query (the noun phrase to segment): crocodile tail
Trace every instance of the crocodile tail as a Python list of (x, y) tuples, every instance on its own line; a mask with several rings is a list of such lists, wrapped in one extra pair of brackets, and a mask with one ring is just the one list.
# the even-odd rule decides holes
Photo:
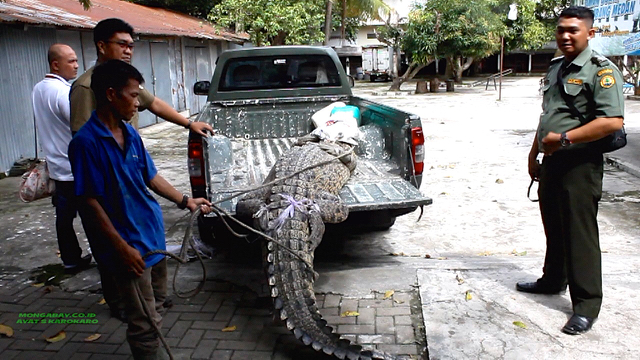
[[(294, 335), (298, 339), (315, 350), (323, 352), (341, 359), (382, 359), (386, 360), (397, 359), (394, 355), (375, 350), (363, 350), (360, 345), (352, 344), (348, 339), (343, 339), (328, 325), (319, 312), (314, 290), (314, 271), (306, 263), (272, 241), (268, 241), (265, 263), (270, 287), (276, 313)], [(278, 241), (292, 249), (308, 255), (307, 262), (312, 264), (313, 258), (313, 250), (309, 249), (310, 242), (302, 240), (309, 235), (308, 223), (294, 218), (287, 221), (279, 231), (277, 237)]]

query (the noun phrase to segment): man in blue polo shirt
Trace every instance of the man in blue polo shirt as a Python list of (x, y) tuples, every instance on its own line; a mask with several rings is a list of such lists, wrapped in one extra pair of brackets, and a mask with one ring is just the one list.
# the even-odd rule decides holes
[[(110, 60), (97, 66), (94, 70), (91, 81), (91, 87), (96, 97), (97, 107), (89, 120), (76, 134), (69, 145), (69, 157), (75, 179), (76, 194), (81, 198), (81, 209), (92, 251), (97, 262), (106, 267), (121, 280), (117, 285), (124, 302), (128, 320), (127, 339), (135, 359), (156, 359), (158, 355), (158, 338), (150, 319), (160, 328), (162, 319), (157, 310), (161, 304), (156, 304), (156, 299), (166, 297), (167, 279), (165, 255), (155, 254), (143, 259), (143, 255), (154, 250), (166, 250), (163, 221), (160, 205), (150, 193), (149, 188), (161, 196), (176, 203), (180, 208), (194, 211), (200, 206), (205, 213), (210, 212), (209, 203), (205, 198), (194, 199), (182, 194), (159, 175), (137, 132), (122, 120), (129, 120), (137, 111), (140, 86), (144, 81), (141, 74), (132, 66), (120, 60)], [(136, 292), (136, 287), (140, 288), (151, 315), (151, 319), (146, 314)]]

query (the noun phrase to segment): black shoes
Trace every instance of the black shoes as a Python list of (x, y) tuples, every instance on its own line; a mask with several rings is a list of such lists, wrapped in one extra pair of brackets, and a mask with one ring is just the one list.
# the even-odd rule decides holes
[(572, 335), (579, 335), (585, 333), (591, 329), (593, 325), (597, 318), (592, 318), (580, 315), (574, 314), (572, 316), (564, 326), (562, 330), (564, 333)]
[(79, 262), (77, 264), (71, 265), (66, 265), (64, 266), (64, 270), (66, 274), (76, 274), (80, 272), (89, 268), (91, 263), (92, 257), (91, 253), (86, 255), (86, 256), (80, 258)]
[(553, 295), (562, 294), (566, 291), (566, 285), (558, 287), (559, 286), (550, 286), (539, 280), (535, 282), (518, 282), (516, 285), (516, 290), (519, 291), (528, 293), (539, 294)]

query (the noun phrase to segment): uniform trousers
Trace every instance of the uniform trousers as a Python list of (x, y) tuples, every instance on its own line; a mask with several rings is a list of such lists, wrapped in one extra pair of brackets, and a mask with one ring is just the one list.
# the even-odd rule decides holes
[(597, 220), (598, 204), (602, 194), (603, 158), (601, 153), (588, 150), (561, 150), (550, 156), (545, 156), (542, 163), (538, 193), (541, 213), (546, 236), (547, 246), (542, 279), (543, 283), (553, 288), (562, 288), (568, 283), (574, 312), (579, 315), (596, 318), (599, 313), (603, 297), (602, 286), (601, 255)]
[(78, 202), (74, 187), (74, 181), (61, 181), (55, 180), (56, 191), (52, 197), (52, 203), (55, 207), (56, 219), (55, 221), (58, 244), (61, 258), (65, 266), (74, 266), (81, 263), (82, 250), (79, 245), (78, 239), (73, 224), (74, 220), (78, 212)]

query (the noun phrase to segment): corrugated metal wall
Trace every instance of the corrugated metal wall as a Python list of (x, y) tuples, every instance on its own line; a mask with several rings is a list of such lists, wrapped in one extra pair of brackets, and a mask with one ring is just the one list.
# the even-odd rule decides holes
[(42, 79), (48, 68), (46, 49), (56, 40), (55, 30), (42, 28), (31, 28), (0, 26), (0, 171), (5, 172), (9, 170), (14, 162), (22, 157), (36, 157), (36, 143), (31, 94), (33, 86)]
[[(79, 59), (79, 75), (94, 64), (97, 57), (91, 31), (64, 30), (51, 28), (0, 24), (0, 172), (8, 172), (15, 161), (23, 157), (31, 158), (35, 156), (38, 148), (34, 123), (31, 96), (32, 87), (48, 72), (47, 51), (50, 45), (57, 42), (68, 44), (73, 48)], [(229, 45), (215, 41), (198, 41), (197, 52), (192, 39), (184, 38), (143, 38), (137, 42), (132, 63), (144, 73), (148, 88), (159, 97), (179, 111), (188, 110), (192, 114), (200, 111), (200, 99), (195, 99), (192, 93), (193, 83), (197, 80), (209, 80), (215, 66), (215, 60), (221, 49), (226, 49)], [(146, 112), (141, 118), (141, 126), (154, 124), (159, 120), (152, 114)], [(197, 57), (182, 58), (184, 54), (193, 54), (198, 53)]]

